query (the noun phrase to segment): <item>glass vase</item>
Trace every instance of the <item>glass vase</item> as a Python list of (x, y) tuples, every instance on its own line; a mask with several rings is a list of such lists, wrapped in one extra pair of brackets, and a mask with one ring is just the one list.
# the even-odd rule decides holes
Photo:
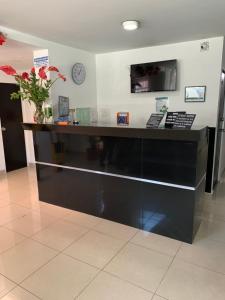
[(36, 107), (34, 115), (34, 121), (39, 124), (43, 123), (44, 119), (44, 112), (42, 107), (42, 103), (41, 105), (36, 105)]

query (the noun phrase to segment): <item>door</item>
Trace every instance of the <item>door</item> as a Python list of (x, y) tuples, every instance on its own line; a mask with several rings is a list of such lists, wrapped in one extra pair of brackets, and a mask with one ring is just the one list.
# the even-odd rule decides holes
[(217, 182), (221, 181), (222, 176), (225, 170), (225, 103), (224, 105), (225, 99), (225, 72), (223, 71), (222, 73), (221, 80), (220, 97), (219, 108), (217, 126), (217, 134), (216, 149), (215, 160), (214, 179), (214, 186)]
[(21, 101), (12, 101), (10, 98), (10, 93), (19, 91), (19, 87), (15, 84), (4, 83), (0, 83), (0, 110), (1, 126), (3, 141), (4, 152), (5, 156), (6, 170), (7, 172), (21, 168), (26, 167), (27, 165), (25, 145), (24, 133), (23, 129), (21, 125), (22, 121), (22, 112)]

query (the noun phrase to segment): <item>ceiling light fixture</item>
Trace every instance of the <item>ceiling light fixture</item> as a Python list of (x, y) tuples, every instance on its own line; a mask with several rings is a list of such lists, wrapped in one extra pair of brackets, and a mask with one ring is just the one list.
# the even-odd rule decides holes
[(130, 31), (137, 30), (139, 28), (140, 22), (135, 20), (127, 20), (129, 21), (124, 21), (122, 24), (122, 25), (124, 29), (125, 30)]

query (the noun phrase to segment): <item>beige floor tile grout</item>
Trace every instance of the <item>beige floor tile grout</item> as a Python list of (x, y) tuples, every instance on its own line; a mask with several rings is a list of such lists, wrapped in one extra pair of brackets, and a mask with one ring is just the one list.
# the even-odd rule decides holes
[(115, 274), (111, 273), (110, 272), (106, 270), (103, 270), (100, 272), (105, 273), (111, 276), (121, 280), (122, 281), (130, 284), (149, 293), (152, 293), (154, 296), (154, 291), (147, 289), (133, 282), (126, 279), (122, 278), (119, 276)]
[[(163, 299), (161, 300), (170, 300), (157, 294), (155, 294), (153, 295), (151, 300), (153, 300), (155, 296), (157, 296), (161, 298)], [(192, 300), (194, 299), (189, 299)]]
[[(31, 294), (35, 297), (41, 300), (43, 300), (43, 299), (36, 295), (35, 294), (24, 287), (23, 287), (18, 284), (17, 285), (17, 286), (13, 288), (16, 289), (14, 288), (19, 287), (24, 290)], [(10, 292), (5, 295), (6, 297)], [(12, 289), (11, 292), (13, 291)]]
[(167, 269), (161, 279), (161, 280), (156, 288), (154, 292), (154, 294), (155, 296), (161, 284), (165, 278), (167, 274), (175, 259), (178, 253), (182, 246), (182, 243), (178, 248), (175, 255), (174, 256), (171, 261)]
[[(30, 238), (23, 236), (25, 238), (23, 239), (14, 245), (9, 248), (8, 248), (5, 250), (1, 252), (0, 251), (0, 256), (7, 252), (8, 251), (12, 250), (14, 248), (18, 245), (24, 242)], [(5, 228), (3, 229), (7, 229), (9, 228)], [(18, 233), (16, 232), (12, 231), (15, 233)]]
[(64, 250), (59, 250), (55, 248), (49, 246), (44, 243), (39, 241), (32, 238), (33, 236), (29, 238), (33, 241), (40, 243), (40, 244), (58, 252), (63, 254), (71, 257), (70, 255), (63, 253), (66, 249), (70, 247), (73, 243), (77, 242), (87, 234), (90, 230), (87, 231), (82, 234), (82, 235), (77, 238), (76, 238), (68, 245), (64, 248), (62, 249)]
[[(11, 201), (3, 207), (14, 205), (22, 207), (31, 211), (22, 216), (17, 217), (2, 225), (0, 227), (19, 234), (25, 238), (20, 241), (13, 246), (7, 249), (0, 253), (0, 255), (8, 251), (23, 242), (27, 240), (31, 240), (57, 252), (54, 256), (30, 274), (18, 284), (19, 283), (14, 283), (14, 281), (2, 274), (1, 275), (3, 276), (15, 284), (15, 285), (7, 294), (11, 291), (18, 286), (22, 288), (30, 293), (39, 299), (42, 299), (22, 286), (20, 285), (27, 279), (53, 260), (58, 256), (62, 254), (69, 257), (74, 260), (81, 262), (94, 268), (98, 271), (92, 279), (75, 297), (76, 300), (88, 287), (101, 273), (105, 273), (110, 275), (121, 280), (148, 292), (153, 293), (152, 300), (156, 296), (162, 297), (162, 299), (169, 300), (157, 294), (159, 288), (169, 271), (174, 261), (178, 257), (177, 255), (181, 248), (185, 243), (181, 243), (176, 251), (175, 255), (171, 255), (152, 248), (141, 245), (131, 241), (141, 230), (137, 229), (137, 230), (126, 242), (126, 239), (121, 247), (107, 263), (101, 268), (99, 268), (84, 261), (75, 258), (65, 253), (66, 249), (81, 239), (87, 234), (92, 231), (97, 232), (103, 235), (119, 240), (123, 240), (107, 233), (97, 230), (94, 228), (106, 219), (102, 219), (95, 225), (92, 228), (84, 226), (78, 223), (73, 222), (66, 220), (66, 216), (70, 214), (74, 211), (72, 209), (66, 214), (61, 217), (59, 217), (49, 214), (49, 215), (57, 219), (49, 224), (43, 227), (38, 231), (28, 237), (15, 230), (5, 227), (6, 224), (13, 222), (19, 219), (24, 217), (28, 214), (32, 212), (36, 212), (40, 211), (38, 207), (28, 207), (24, 205), (14, 202), (16, 201)], [(161, 280), (154, 292), (143, 288), (133, 283), (107, 271), (105, 269), (120, 253), (128, 244), (131, 244), (144, 249), (155, 252), (159, 253), (162, 255), (168, 256), (172, 259)], [(51, 226), (61, 221), (76, 225), (86, 229), (87, 231), (79, 237), (74, 239), (71, 243), (61, 250), (60, 251), (32, 238), (33, 236), (46, 229)], [(198, 264), (191, 262), (180, 257), (179, 260), (202, 269), (225, 276), (225, 274), (202, 266)], [(218, 243), (225, 244), (225, 242), (207, 236), (207, 239), (212, 241)], [(17, 176), (24, 173), (18, 173), (6, 179), (11, 181), (15, 180), (14, 176)], [(205, 216), (204, 222), (210, 222), (210, 216)], [(29, 184), (37, 184), (37, 179), (30, 181), (29, 179)], [(218, 222), (225, 223), (225, 220), (219, 219)], [(26, 177), (30, 175), (25, 175), (23, 179), (27, 181)], [(200, 239), (206, 239), (203, 235)], [(214, 219), (211, 221), (213, 222), (218, 220)], [(214, 213), (213, 216), (215, 218), (216, 216)], [(8, 187), (10, 189), (10, 183)], [(18, 189), (17, 185), (15, 188)], [(56, 207), (58, 206), (51, 204)], [(7, 190), (6, 194), (9, 192)], [(32, 171), (32, 173), (36, 171)]]
[[(107, 233), (100, 231), (94, 228), (90, 230), (93, 231), (103, 235), (109, 237), (118, 241), (124, 241), (125, 244), (127, 242), (130, 241), (130, 237), (129, 240), (124, 239), (115, 237), (114, 235), (111, 235)], [(102, 219), (105, 220), (107, 219)], [(131, 238), (133, 238), (132, 236)], [(136, 233), (135, 234), (136, 236)]]
[(47, 225), (42, 228), (36, 232), (31, 234), (32, 235), (27, 236), (13, 228), (13, 229), (6, 227), (7, 225), (8, 224), (9, 224), (15, 221), (19, 221), (18, 220), (23, 218), (27, 216), (27, 215), (24, 216), (18, 219), (5, 223), (2, 227), (4, 227), (4, 228), (16, 233), (21, 235), (27, 238), (33, 238), (31, 237), (38, 233), (42, 230), (46, 229), (50, 226), (58, 222), (60, 220), (58, 219)]
[[(17, 284), (23, 288), (23, 286), (21, 284), (26, 280), (37, 272), (43, 267), (45, 266), (54, 259), (58, 256), (59, 256), (60, 253), (57, 253), (46, 262), (40, 266), (35, 270), (27, 276), (21, 281), (17, 283)], [(49, 248), (49, 249), (53, 250), (50, 248)]]
[(19, 284), (5, 275), (1, 273), (0, 274), (2, 276), (13, 283), (14, 284), (16, 285), (11, 289), (16, 288), (14, 287), (18, 285)]
[[(153, 251), (163, 255), (171, 257), (171, 258), (175, 256), (176, 254), (176, 253), (173, 255), (163, 252), (154, 248), (152, 248), (145, 246), (139, 244), (131, 241), (129, 241), (130, 244), (144, 248), (144, 249)], [(181, 246), (180, 244), (179, 248)]]
[(224, 273), (217, 271), (211, 269), (195, 263), (193, 263), (189, 261), (179, 257), (176, 258), (182, 261), (187, 264), (197, 267), (201, 269), (206, 270), (210, 272), (215, 273), (220, 275), (225, 276), (225, 273)]
[[(92, 227), (83, 225), (83, 224), (78, 223), (80, 222), (76, 222), (66, 219), (63, 218), (63, 222), (64, 221), (71, 224), (71, 223), (75, 225), (83, 227), (87, 229), (94, 229), (94, 227), (95, 227), (104, 221), (104, 219), (102, 218), (97, 217), (92, 215), (89, 215), (100, 219), (101, 219), (97, 224)], [(74, 211), (80, 213), (83, 213), (78, 211), (72, 210), (71, 211), (69, 214), (72, 214), (70, 213)]]
[[(49, 248), (49, 249), (57, 251), (57, 254), (55, 255), (45, 263), (38, 268), (30, 274), (20, 282), (16, 284), (23, 288), (22, 283), (28, 279), (28, 278), (32, 276), (42, 268), (47, 265), (58, 256), (62, 254), (73, 259), (74, 260), (84, 263), (89, 266), (93, 267), (93, 266), (82, 261), (69, 256), (62, 252), (66, 249), (61, 250), (63, 251), (58, 251), (43, 244), (38, 241), (34, 241), (44, 246)], [(99, 270), (99, 273), (101, 270), (96, 267), (94, 268), (97, 270)], [(40, 299), (36, 294), (32, 294), (35, 296), (39, 298)], [(27, 289), (28, 292), (33, 293), (31, 292)], [(82, 236), (86, 234), (87, 232), (82, 235)], [(35, 240), (31, 239), (29, 239), (33, 241)], [(73, 242), (68, 246), (69, 247)]]
[[(89, 282), (85, 288), (80, 291), (80, 293), (76, 296), (75, 296), (74, 300), (78, 299), (81, 294), (87, 289), (97, 276), (103, 272), (107, 273), (111, 275), (113, 274), (110, 273), (103, 270), (107, 267), (107, 266), (124, 248), (129, 242), (136, 234), (137, 233), (136, 231), (129, 240), (125, 242), (125, 243), (113, 256), (100, 270), (93, 279)], [(118, 277), (121, 280), (125, 282), (126, 281)], [(135, 284), (129, 283), (133, 285)], [(114, 277), (116, 277), (115, 275)]]

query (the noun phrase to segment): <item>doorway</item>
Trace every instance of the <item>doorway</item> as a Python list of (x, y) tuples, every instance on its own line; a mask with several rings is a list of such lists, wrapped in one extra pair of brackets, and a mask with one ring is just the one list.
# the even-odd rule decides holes
[(5, 158), (6, 170), (7, 172), (22, 168), (27, 166), (25, 143), (24, 132), (21, 124), (23, 121), (21, 102), (20, 100), (13, 102), (10, 98), (10, 94), (14, 92), (18, 92), (19, 88), (16, 84), (10, 83), (0, 83), (0, 111), (1, 127), (3, 142), (3, 146)]

